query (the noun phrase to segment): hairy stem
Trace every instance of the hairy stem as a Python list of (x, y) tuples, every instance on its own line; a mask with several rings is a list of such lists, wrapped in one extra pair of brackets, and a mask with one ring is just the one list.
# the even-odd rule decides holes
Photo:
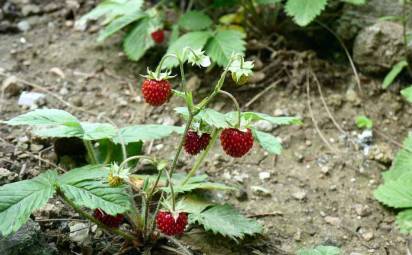
[(233, 102), (236, 108), (237, 114), (238, 116), (237, 121), (235, 127), (238, 128), (240, 127), (241, 119), (241, 113), (239, 104), (235, 97), (230, 93), (222, 90), (221, 90), (218, 92), (229, 97)]
[(98, 164), (98, 160), (97, 160), (93, 146), (91, 141), (89, 140), (83, 140), (85, 146), (88, 154), (88, 156), (91, 162), (89, 163), (94, 164)]
[(161, 176), (163, 172), (163, 170), (160, 170), (158, 173), (157, 177), (148, 195), (147, 196), (147, 200), (144, 215), (144, 233), (146, 236), (147, 232), (147, 222), (148, 220), (151, 201), (153, 195), (160, 180)]
[(193, 177), (203, 161), (208, 154), (211, 148), (212, 148), (216, 141), (218, 136), (219, 130), (220, 129), (214, 129), (212, 132), (211, 136), (211, 140), (206, 148), (197, 158), (191, 170), (188, 174), (184, 180), (181, 185), (184, 186), (188, 181), (191, 177)]
[(94, 223), (99, 227), (108, 232), (121, 236), (126, 239), (129, 240), (137, 240), (137, 238), (131, 234), (123, 231), (119, 229), (111, 228), (108, 227), (84, 211), (79, 207), (73, 203), (70, 199), (68, 199), (62, 191), (58, 189), (57, 192), (58, 194), (63, 200), (66, 203), (71, 207), (78, 213), (83, 217), (89, 220)]
[(151, 158), (147, 156), (139, 155), (134, 156), (130, 157), (125, 160), (120, 164), (119, 169), (121, 169), (125, 167), (126, 166), (128, 165), (126, 164), (132, 160), (139, 159), (145, 159), (151, 161), (151, 163), (154, 163), (154, 160)]

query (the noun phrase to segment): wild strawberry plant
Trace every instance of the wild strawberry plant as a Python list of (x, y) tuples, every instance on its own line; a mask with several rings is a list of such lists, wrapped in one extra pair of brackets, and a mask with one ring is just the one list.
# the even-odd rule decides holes
[[(205, 66), (211, 61), (202, 51), (186, 48), (179, 54), (169, 54), (164, 57), (154, 72), (148, 71), (142, 86), (142, 94), (147, 103), (154, 106), (166, 104), (170, 96), (174, 95), (182, 98), (185, 103), (185, 107), (176, 108), (176, 112), (182, 115), (186, 121), (184, 127), (152, 124), (144, 124), (118, 128), (109, 123), (92, 123), (79, 121), (76, 117), (65, 111), (54, 109), (38, 109), (16, 117), (6, 122), (10, 125), (28, 125), (34, 127), (33, 134), (42, 137), (76, 137), (82, 139), (88, 152), (88, 164), (59, 175), (56, 170), (49, 170), (32, 179), (4, 185), (0, 189), (0, 233), (7, 235), (19, 229), (29, 218), (31, 213), (45, 205), (51, 197), (57, 196), (78, 213), (106, 231), (121, 236), (129, 245), (142, 249), (153, 246), (158, 239), (182, 235), (189, 224), (204, 226), (205, 230), (237, 240), (249, 235), (254, 235), (262, 232), (262, 227), (256, 222), (243, 216), (228, 204), (215, 204), (199, 195), (198, 190), (233, 190), (233, 188), (223, 184), (209, 181), (206, 174), (197, 174), (200, 167), (219, 137), (224, 151), (230, 157), (242, 157), (252, 150), (254, 143), (259, 143), (269, 154), (281, 154), (281, 144), (279, 139), (268, 133), (257, 130), (252, 123), (259, 120), (265, 120), (277, 125), (299, 124), (300, 120), (295, 117), (273, 117), (262, 113), (242, 112), (235, 97), (222, 89), (227, 75), (230, 71), (233, 77), (241, 77), (252, 72), (243, 69), (254, 66), (244, 61), (242, 55), (233, 55), (210, 94), (198, 102), (194, 102), (192, 92), (186, 88), (184, 64), (185, 60), (198, 66)], [(179, 133), (181, 137), (172, 162), (150, 155), (135, 155), (139, 150), (133, 149), (133, 145), (140, 146), (144, 142), (166, 137)], [(179, 62), (181, 78), (178, 88), (172, 89), (170, 71), (161, 74), (162, 66), (167, 58), (175, 58)], [(208, 105), (219, 96), (229, 97), (236, 111), (224, 113), (208, 108)], [(188, 155), (198, 155), (190, 172), (186, 174), (177, 171), (177, 162), (184, 148)], [(139, 174), (140, 167), (135, 160), (141, 160), (154, 166), (155, 174)]]

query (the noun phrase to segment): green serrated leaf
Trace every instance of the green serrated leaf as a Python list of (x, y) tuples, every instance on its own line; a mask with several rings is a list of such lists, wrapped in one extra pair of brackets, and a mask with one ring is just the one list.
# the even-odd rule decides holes
[(49, 171), (32, 179), (4, 185), (0, 187), (0, 232), (5, 236), (16, 231), (24, 224), (25, 224), (34, 210), (39, 209), (52, 197), (55, 192), (55, 185), (57, 174), (55, 171)]
[[(170, 45), (168, 49), (166, 54), (182, 54), (183, 49), (187, 47), (191, 47), (193, 49), (203, 49), (204, 46), (208, 40), (212, 35), (210, 31), (194, 31), (196, 32), (191, 32), (187, 33), (180, 37)], [(164, 69), (169, 69), (173, 67), (178, 66), (178, 61), (174, 58), (169, 58), (167, 59), (166, 59), (162, 67)]]
[(237, 30), (230, 30), (219, 31), (210, 39), (205, 47), (208, 56), (216, 63), (221, 66), (225, 66), (227, 65), (232, 54), (245, 54), (245, 46), (246, 42), (244, 41), (245, 35)]
[[(234, 188), (221, 183), (207, 182), (200, 182), (198, 183), (188, 183), (184, 185), (177, 184), (173, 186), (174, 190), (174, 193), (183, 193), (199, 189), (202, 190), (237, 190)], [(165, 190), (163, 191), (170, 193), (170, 187), (166, 187), (162, 189)]]
[(280, 155), (282, 151), (282, 146), (279, 138), (275, 137), (271, 134), (259, 131), (254, 128), (253, 127), (252, 132), (252, 133), (255, 139), (262, 147), (265, 150), (271, 154), (278, 155)]
[(356, 5), (362, 5), (366, 3), (366, 0), (342, 0), (345, 2)]
[(82, 138), (84, 133), (84, 131), (81, 126), (55, 126), (53, 127), (44, 127), (36, 129), (33, 130), (33, 134), (37, 136), (46, 138), (49, 137), (63, 138), (64, 137), (75, 137)]
[(113, 140), (116, 143), (122, 143), (118, 135), (122, 136), (124, 144), (127, 144), (131, 142), (142, 141), (149, 141), (163, 138), (169, 136), (173, 133), (179, 133), (179, 134), (183, 133), (184, 129), (183, 127), (165, 125), (149, 124), (142, 125), (138, 125), (122, 128), (120, 129), (119, 134), (114, 137)]
[(386, 75), (384, 80), (382, 86), (384, 89), (388, 88), (394, 81), (399, 74), (401, 73), (404, 68), (408, 66), (408, 62), (406, 60), (402, 60), (393, 66), (390, 72)]
[(126, 191), (126, 186), (110, 187), (105, 180), (108, 174), (108, 168), (100, 166), (89, 165), (81, 168), (75, 169), (58, 178), (58, 184), (61, 191), (65, 194), (67, 198), (74, 202), (77, 206), (86, 207), (92, 209), (100, 208), (110, 215), (114, 215), (126, 212), (126, 211), (130, 210), (131, 206), (129, 197)]
[(300, 26), (306, 26), (316, 18), (325, 8), (327, 4), (327, 0), (288, 0), (285, 7), (285, 10), (288, 15), (292, 17), (295, 22)]
[(384, 180), (387, 181), (392, 180), (396, 180), (405, 174), (411, 172), (412, 168), (412, 136), (410, 133), (403, 143), (403, 147), (396, 155), (391, 167), (389, 171), (383, 173)]
[(208, 28), (212, 25), (213, 22), (211, 18), (203, 12), (199, 11), (188, 11), (180, 17), (179, 22), (178, 20), (178, 25), (184, 29), (192, 31), (195, 30), (200, 30)]
[(197, 223), (203, 226), (207, 230), (217, 234), (220, 234), (224, 236), (229, 237), (235, 240), (239, 239), (243, 239), (247, 235), (253, 235), (258, 234), (262, 232), (262, 226), (255, 221), (247, 218), (242, 215), (232, 207), (226, 204), (224, 205), (220, 205), (214, 206), (200, 213), (196, 213), (190, 214), (190, 221), (193, 223)]
[(188, 213), (193, 213), (198, 214), (205, 210), (208, 207), (212, 205), (213, 204), (209, 202), (205, 199), (198, 195), (194, 194), (189, 194), (187, 195), (186, 195), (181, 199), (177, 202), (176, 207), (177, 210)]
[(412, 233), (412, 209), (408, 209), (399, 213), (396, 217), (396, 224), (399, 228), (401, 233)]
[(113, 125), (106, 123), (95, 123), (81, 122), (81, 125), (84, 131), (83, 138), (85, 140), (96, 140), (108, 138), (111, 138), (117, 135), (117, 130)]
[(120, 30), (124, 28), (134, 22), (137, 21), (142, 18), (146, 15), (142, 12), (136, 12), (138, 13), (133, 13), (129, 15), (123, 16), (121, 16), (115, 19), (99, 33), (99, 36), (97, 40), (101, 42)]
[(202, 112), (201, 119), (209, 125), (218, 128), (225, 128), (229, 127), (229, 123), (227, 122), (226, 117), (225, 115), (215, 110), (208, 108), (207, 108), (203, 111)]
[(381, 185), (374, 191), (374, 195), (377, 200), (386, 205), (391, 207), (398, 208), (408, 208), (412, 207), (412, 171), (404, 174), (399, 178), (395, 180), (385, 180), (385, 183)]
[(408, 102), (412, 103), (412, 85), (406, 88), (401, 90), (401, 94)]
[(145, 52), (155, 44), (151, 37), (149, 29), (150, 27), (150, 18), (142, 18), (136, 25), (125, 37), (123, 43), (123, 48), (127, 56), (132, 60), (136, 61), (140, 59), (145, 53)]
[(5, 121), (6, 124), (13, 125), (29, 125), (33, 126), (40, 125), (59, 125), (70, 126), (75, 127), (80, 125), (76, 117), (65, 111), (56, 109), (39, 109), (20, 115), (8, 121)]
[(268, 121), (273, 124), (278, 125), (298, 125), (302, 124), (302, 122), (300, 118), (296, 117), (276, 117), (268, 115), (263, 113), (249, 112), (242, 112), (241, 116), (243, 120), (250, 121), (255, 121), (264, 120)]
[(368, 129), (372, 129), (373, 127), (373, 121), (367, 117), (365, 116), (357, 116), (355, 122), (357, 127), (362, 129), (364, 128)]
[(340, 250), (338, 247), (330, 246), (318, 246), (312, 249), (302, 249), (297, 252), (297, 255), (338, 255), (340, 254)]

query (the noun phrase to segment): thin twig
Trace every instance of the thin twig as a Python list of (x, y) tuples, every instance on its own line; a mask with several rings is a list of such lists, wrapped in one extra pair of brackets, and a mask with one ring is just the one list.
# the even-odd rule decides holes
[(314, 116), (311, 104), (310, 95), (310, 94), (309, 76), (307, 72), (307, 80), (306, 84), (307, 90), (307, 103), (310, 115), (316, 131), (324, 143), (326, 144), (330, 151), (336, 154), (337, 152), (337, 151), (327, 140), (319, 128), (316, 120)]
[(246, 109), (247, 108), (252, 104), (257, 101), (260, 97), (264, 95), (270, 90), (279, 84), (282, 80), (281, 79), (276, 81), (269, 86), (267, 87), (256, 95), (242, 107), (242, 109)]
[(161, 234), (160, 235), (160, 236), (167, 239), (181, 249), (184, 253), (184, 254), (189, 255), (193, 255), (187, 248), (176, 239), (173, 237)]

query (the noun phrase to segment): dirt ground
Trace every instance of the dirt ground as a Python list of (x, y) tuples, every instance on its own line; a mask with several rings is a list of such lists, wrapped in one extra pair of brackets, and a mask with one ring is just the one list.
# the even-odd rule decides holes
[[(411, 127), (411, 109), (400, 97), (398, 91), (384, 91), (380, 89), (381, 79), (361, 75), (362, 92), (358, 89), (355, 77), (347, 64), (337, 65), (318, 59), (311, 53), (280, 50), (270, 59), (265, 59), (259, 73), (266, 76), (257, 83), (248, 87), (237, 88), (229, 81), (224, 87), (234, 93), (243, 105), (265, 88), (277, 81), (277, 86), (262, 95), (246, 109), (274, 115), (296, 115), (302, 117), (304, 124), (300, 126), (282, 127), (269, 127), (273, 134), (280, 136), (284, 145), (284, 152), (278, 157), (269, 156), (257, 145), (245, 158), (232, 160), (221, 151), (220, 146), (216, 146), (201, 170), (209, 174), (212, 180), (219, 181), (238, 187), (239, 191), (231, 193), (218, 193), (215, 199), (233, 204), (248, 216), (257, 218), (264, 226), (265, 232), (263, 237), (237, 245), (233, 242), (214, 239), (193, 228), (182, 241), (196, 250), (200, 250), (205, 254), (295, 254), (299, 248), (322, 244), (340, 246), (344, 254), (358, 255), (363, 254), (390, 255), (406, 254), (406, 236), (399, 233), (394, 224), (394, 213), (374, 200), (372, 193), (381, 181), (381, 174), (389, 165), (398, 147), (394, 141), (401, 142)], [(118, 37), (100, 44), (96, 42), (96, 33), (77, 31), (65, 19), (49, 15), (38, 16), (38, 23), (25, 33), (0, 33), (0, 81), (13, 75), (29, 83), (20, 83), (23, 91), (34, 91), (47, 94), (40, 107), (65, 109), (84, 121), (103, 121), (102, 116), (110, 117), (120, 126), (143, 123), (183, 124), (173, 112), (173, 108), (184, 103), (174, 97), (167, 106), (154, 109), (143, 104), (139, 88), (142, 80), (138, 75), (145, 71), (147, 63), (153, 67), (156, 59), (149, 57), (138, 64), (128, 61), (121, 51)], [(22, 176), (33, 176), (46, 169), (45, 165), (32, 157), (42, 152), (43, 157), (53, 159), (50, 142), (41, 142), (41, 150), (34, 146), (27, 129), (0, 125), (0, 167), (20, 174), (24, 166), (25, 172)], [(1, 103), (0, 120), (6, 120), (29, 110), (18, 105), (20, 90), (14, 96), (6, 92)], [(354, 117), (363, 114), (365, 108), (376, 126), (370, 146), (358, 141), (362, 131), (355, 126)], [(178, 137), (172, 138), (153, 143), (151, 152), (162, 157), (170, 158)], [(197, 73), (201, 81), (199, 89), (202, 94), (212, 88), (209, 84), (218, 78), (213, 72), (207, 75)], [(308, 105), (307, 79), (310, 62), (319, 80), (323, 96), (319, 92), (313, 78), (309, 80), (311, 109)], [(213, 104), (213, 108), (231, 111), (230, 102), (219, 98)], [(180, 171), (185, 171), (190, 167), (192, 159), (184, 154)], [(326, 102), (331, 114), (326, 111), (322, 99)], [(334, 118), (341, 130), (335, 126), (329, 115)], [(47, 231), (49, 225), (43, 223), (42, 227)], [(68, 249), (60, 254), (71, 254)], [(59, 242), (53, 237), (49, 241)]]

